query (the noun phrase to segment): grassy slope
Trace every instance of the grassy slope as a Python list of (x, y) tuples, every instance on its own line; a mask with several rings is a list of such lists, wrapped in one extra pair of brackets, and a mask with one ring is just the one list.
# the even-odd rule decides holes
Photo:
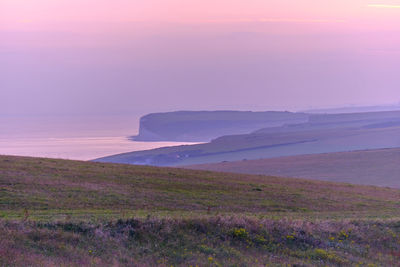
[(276, 212), (293, 213), (307, 211), (311, 214), (331, 212), (359, 212), (372, 214), (386, 212), (395, 214), (400, 206), (400, 192), (392, 189), (371, 187), (274, 177), (219, 173), (178, 169), (73, 161), (2, 156), (0, 160), (0, 174), (2, 186), (0, 207), (4, 216), (18, 216), (18, 210), (26, 208), (41, 217), (47, 214), (53, 215), (62, 214), (66, 211), (92, 213), (101, 213), (106, 210), (113, 213), (124, 212), (173, 212), (181, 214), (197, 214), (206, 213), (209, 206), (213, 212), (228, 213), (270, 214)]
[(400, 148), (389, 149), (369, 150), (346, 152), (295, 156), (266, 159), (225, 162), (220, 163), (185, 166), (185, 168), (203, 170), (240, 173), (272, 175), (315, 179), (336, 182), (344, 182), (358, 184), (381, 186), (400, 188)]
[(191, 265), (255, 266), (268, 263), (280, 266), (287, 264), (331, 265), (384, 262), (388, 264), (399, 258), (395, 253), (399, 248), (400, 222), (396, 219), (400, 214), (400, 191), (394, 189), (331, 183), (284, 178), (221, 173), (176, 169), (46, 159), (0, 156), (0, 229), (0, 265), (111, 265), (157, 265), (162, 266), (179, 265), (186, 266)]

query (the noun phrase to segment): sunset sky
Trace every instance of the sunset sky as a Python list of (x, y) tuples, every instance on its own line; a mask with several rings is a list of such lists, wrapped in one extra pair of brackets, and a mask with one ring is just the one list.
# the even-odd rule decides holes
[(400, 0), (223, 0), (0, 0), (0, 115), (27, 114), (86, 114), (141, 113), (182, 109), (243, 109), (247, 110), (296, 109), (353, 105), (367, 105), (399, 103), (400, 96)]

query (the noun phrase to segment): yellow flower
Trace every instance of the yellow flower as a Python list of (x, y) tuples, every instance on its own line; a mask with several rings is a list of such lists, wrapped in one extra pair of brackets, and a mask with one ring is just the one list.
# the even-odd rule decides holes
[(208, 257), (208, 259), (211, 263), (213, 261), (213, 257), (209, 256), (211, 257)]

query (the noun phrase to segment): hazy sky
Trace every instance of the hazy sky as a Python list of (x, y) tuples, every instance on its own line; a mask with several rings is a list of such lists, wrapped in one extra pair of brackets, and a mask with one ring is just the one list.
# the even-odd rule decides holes
[(314, 107), (395, 103), (400, 101), (400, 0), (167, 0), (0, 0), (0, 114), (88, 114), (143, 113), (155, 111), (190, 109), (239, 109), (254, 110), (310, 108)]

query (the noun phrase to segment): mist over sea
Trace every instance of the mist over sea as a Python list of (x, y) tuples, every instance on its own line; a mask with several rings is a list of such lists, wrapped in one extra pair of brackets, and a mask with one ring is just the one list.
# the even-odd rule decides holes
[(4, 116), (0, 116), (0, 155), (10, 155), (44, 157), (83, 160), (89, 160), (109, 155), (134, 151), (150, 149), (166, 146), (180, 145), (188, 143), (168, 142), (138, 142), (129, 140), (128, 137), (138, 134), (139, 122), (139, 116), (113, 115), (115, 116)]

